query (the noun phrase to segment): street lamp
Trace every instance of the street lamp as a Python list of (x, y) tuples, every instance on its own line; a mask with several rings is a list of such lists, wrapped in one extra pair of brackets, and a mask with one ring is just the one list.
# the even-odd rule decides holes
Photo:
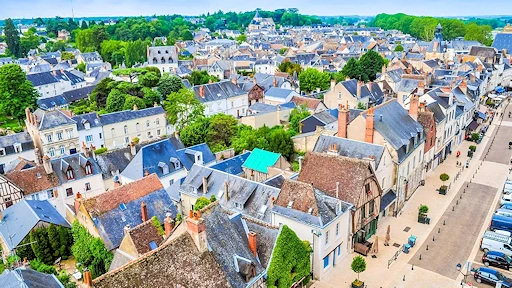
[(312, 251), (313, 255), (313, 259), (311, 267), (312, 268), (312, 272), (311, 274), (313, 280), (314, 278), (314, 269), (315, 257), (314, 253), (315, 241), (315, 236), (321, 238), (319, 237), (323, 234), (322, 233), (316, 230), (312, 229), (311, 232), (313, 235)]
[(460, 270), (462, 270), (462, 266), (459, 262), (456, 266), (457, 271), (461, 274), (462, 274), (464, 278), (463, 277), (463, 281), (461, 281), (461, 285), (462, 287), (463, 283), (467, 283), (466, 278), (469, 274), (470, 273), (468, 273), (470, 269), (469, 268), (469, 261), (466, 266), (466, 273), (464, 273)]

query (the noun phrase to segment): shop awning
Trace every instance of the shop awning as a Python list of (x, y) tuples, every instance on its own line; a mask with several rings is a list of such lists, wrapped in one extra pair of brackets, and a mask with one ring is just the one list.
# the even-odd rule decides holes
[(478, 117), (484, 120), (488, 119), (487, 118), (487, 115), (484, 113), (479, 111), (476, 113)]
[(501, 93), (505, 92), (505, 89), (503, 87), (499, 86), (498, 85), (495, 89), (496, 92)]
[(467, 130), (474, 131), (478, 128), (479, 123), (478, 125), (477, 121), (473, 120), (468, 126), (467, 128), (469, 129)]

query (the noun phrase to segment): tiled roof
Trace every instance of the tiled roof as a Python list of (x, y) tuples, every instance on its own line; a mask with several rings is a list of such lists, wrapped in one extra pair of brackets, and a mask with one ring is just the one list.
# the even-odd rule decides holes
[(305, 97), (301, 96), (293, 96), (291, 100), (290, 101), (295, 103), (297, 106), (302, 105), (306, 106), (308, 108), (313, 110), (318, 108), (317, 107), (322, 103), (322, 100), (318, 99)]
[(264, 150), (258, 148), (254, 148), (251, 154), (244, 163), (241, 167), (247, 168), (258, 171), (264, 173), (268, 173), (268, 167), (274, 166), (281, 156), (280, 154)]
[(352, 158), (369, 160), (371, 158), (375, 159), (375, 166), (378, 167), (384, 152), (384, 146), (349, 139), (326, 135), (320, 135), (313, 149), (313, 152), (325, 153), (325, 152), (329, 151), (329, 147), (336, 143), (336, 147), (338, 155), (347, 157)]
[(131, 238), (134, 245), (137, 251), (140, 255), (144, 254), (152, 250), (150, 246), (150, 242), (155, 242), (156, 245), (159, 246), (163, 240), (163, 236), (159, 234), (158, 230), (153, 224), (151, 219), (129, 230), (128, 233)]
[(54, 128), (63, 125), (72, 125), (77, 123), (73, 120), (61, 110), (54, 110), (46, 111), (38, 109), (33, 113), (37, 118), (39, 122), (39, 129), (40, 131)]
[(336, 183), (339, 182), (339, 195), (338, 199), (349, 203), (356, 206), (359, 204), (359, 199), (366, 180), (373, 175), (369, 162), (367, 161), (322, 153), (308, 152), (303, 161), (302, 169), (297, 180), (299, 181), (313, 184), (313, 186), (323, 191), (331, 197), (336, 197)]
[(248, 151), (247, 152), (222, 161), (210, 167), (213, 169), (219, 170), (234, 175), (240, 176), (243, 172), (242, 166), (251, 153), (252, 152)]
[(59, 180), (55, 173), (47, 174), (43, 166), (37, 166), (32, 168), (22, 170), (14, 171), (5, 175), (8, 179), (14, 183), (22, 189), (25, 196), (34, 193), (51, 189), (61, 186)]

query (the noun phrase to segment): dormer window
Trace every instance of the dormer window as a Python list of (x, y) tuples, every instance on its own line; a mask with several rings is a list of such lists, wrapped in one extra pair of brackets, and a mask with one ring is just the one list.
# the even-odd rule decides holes
[(165, 175), (169, 173), (169, 167), (166, 163), (162, 162), (159, 162), (158, 165), (159, 166), (161, 170), (163, 175)]
[(72, 168), (70, 167), (66, 170), (66, 174), (67, 180), (73, 180), (74, 178), (74, 172)]
[(90, 128), (90, 124), (91, 123), (87, 122), (84, 124), (85, 130), (89, 130)]
[(89, 162), (87, 162), (85, 166), (85, 171), (86, 175), (88, 175), (92, 174), (92, 164)]

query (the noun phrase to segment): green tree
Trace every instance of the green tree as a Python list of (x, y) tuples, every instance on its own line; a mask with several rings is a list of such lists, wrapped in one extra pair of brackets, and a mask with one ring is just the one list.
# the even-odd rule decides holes
[(318, 88), (323, 91), (328, 89), (330, 86), (330, 75), (327, 73), (323, 73), (313, 68), (308, 68), (299, 75), (300, 87), (301, 91), (310, 92), (315, 90)]
[(61, 56), (61, 60), (65, 61), (67, 60), (71, 60), (75, 59), (75, 55), (74, 54), (70, 52), (65, 51), (63, 52), (62, 52)]
[(307, 117), (310, 116), (310, 112), (308, 110), (304, 105), (300, 105), (292, 110), (290, 113), (289, 120), (290, 124), (289, 129), (297, 134), (301, 132), (299, 128), (300, 122), (301, 121)]
[(85, 62), (82, 62), (76, 66), (76, 70), (78, 70), (82, 72), (83, 73), (87, 72), (86, 71), (86, 66)]
[(194, 211), (198, 211), (209, 205), (211, 202), (208, 198), (204, 197), (199, 197), (196, 201), (194, 205)]
[(30, 236), (31, 246), (35, 256), (40, 261), (46, 264), (52, 264), (53, 262), (52, 248), (48, 238), (48, 234), (46, 228), (37, 228), (30, 231)]
[(106, 106), (107, 98), (112, 88), (109, 87), (109, 83), (116, 82), (112, 79), (107, 77), (103, 79), (98, 83), (94, 89), (91, 94), (92, 98), (95, 98), (96, 104), (99, 108), (103, 108)]
[(359, 61), (354, 58), (350, 58), (345, 65), (341, 71), (343, 75), (352, 79), (356, 79), (360, 81), (366, 81), (368, 80), (366, 74), (364, 73)]
[(72, 232), (74, 243), (71, 250), (78, 263), (79, 261), (83, 266), (89, 268), (94, 279), (95, 278), (106, 272), (108, 269), (112, 260), (113, 256), (106, 248), (101, 239), (93, 236), (76, 220), (72, 223)]
[(220, 80), (214, 76), (209, 75), (205, 70), (201, 71), (197, 71), (197, 70), (192, 72), (190, 76), (186, 77), (190, 82), (193, 85), (201, 85), (209, 83), (210, 79), (213, 82), (217, 82)]
[(35, 108), (38, 95), (31, 82), (27, 80), (25, 74), (17, 64), (9, 64), (0, 67), (0, 114), (15, 117), (21, 125), (22, 121), (25, 116), (25, 108)]
[(176, 130), (180, 131), (186, 126), (194, 120), (203, 115), (204, 111), (204, 107), (198, 99), (196, 99), (194, 92), (190, 90), (183, 88), (177, 92), (173, 92), (169, 94), (164, 102), (164, 107), (167, 112), (168, 118), (169, 123), (175, 126)]
[(19, 33), (15, 26), (14, 25), (13, 21), (9, 18), (5, 20), (4, 36), (5, 34), (6, 38), (6, 42), (10, 52), (13, 56), (18, 58), (22, 56), (22, 52), (20, 48), (20, 40)]
[(366, 269), (366, 263), (365, 259), (361, 256), (357, 256), (355, 257), (354, 257), (351, 264), (351, 269), (358, 275), (357, 277), (358, 282), (359, 280), (359, 273), (361, 273), (365, 271)]
[(404, 49), (402, 45), (398, 44), (395, 48), (394, 51), (396, 52), (400, 52), (404, 51)]
[(16, 254), (20, 259), (24, 259), (26, 258), (29, 260), (35, 259), (35, 255), (30, 244), (31, 243), (30, 239), (30, 235), (29, 237), (25, 237), (20, 243), (16, 249)]
[(377, 73), (381, 72), (383, 67), (385, 63), (384, 60), (382, 56), (376, 52), (372, 50), (371, 50), (367, 52), (362, 56), (361, 57), (359, 61), (360, 64), (364, 74), (366, 74), (365, 78), (369, 81), (374, 81), (376, 78)]
[(36, 33), (34, 26), (33, 29), (26, 32), (20, 39), (20, 45), (19, 45), (22, 55), (27, 55), (28, 52), (32, 49), (36, 49), (40, 43), (40, 41), (39, 37)]
[(464, 39), (467, 40), (475, 40), (485, 45), (491, 45), (492, 43), (492, 27), (487, 25), (481, 26), (479, 26), (475, 23), (471, 23), (466, 26), (466, 34), (464, 35)]
[(83, 30), (88, 29), (89, 26), (88, 25), (86, 21), (84, 20), (82, 20), (81, 29)]
[(288, 288), (304, 277), (307, 278), (302, 282), (306, 285), (309, 281), (310, 267), (310, 255), (311, 249), (307, 241), (301, 241), (297, 236), (294, 231), (290, 229), (287, 225), (283, 225), (280, 233), (276, 241), (272, 255), (272, 258), (268, 268), (267, 286), (270, 288)]
[(179, 77), (172, 75), (169, 73), (164, 73), (160, 79), (160, 80), (157, 86), (157, 91), (163, 96), (161, 97), (166, 97), (168, 95), (173, 92), (177, 92), (181, 89), (184, 88), (182, 81)]
[(66, 260), (70, 254), (70, 250), (73, 243), (73, 239), (71, 233), (71, 229), (68, 228), (63, 226), (58, 226), (57, 228), (59, 236), (59, 241), (60, 245), (59, 249), (59, 253), (62, 258), (62, 259)]
[(278, 66), (278, 70), (282, 72), (285, 72), (291, 75), (295, 72), (296, 72), (298, 76), (302, 72), (302, 68), (301, 65), (297, 63), (293, 63), (289, 61), (284, 61)]
[(48, 237), (52, 250), (54, 259), (59, 257), (60, 256), (60, 236), (56, 226), (52, 222), (47, 228)]
[(138, 77), (139, 84), (145, 87), (150, 87), (148, 88), (156, 87), (158, 84), (159, 80), (160, 80), (158, 75), (154, 72), (148, 72), (143, 74)]
[(145, 87), (141, 89), (144, 95), (143, 98), (145, 105), (146, 108), (155, 106), (154, 105), (154, 103), (157, 103), (159, 106), (161, 103), (161, 97), (159, 93), (150, 88)]
[(135, 107), (133, 106), (136, 105), (138, 109), (142, 109), (146, 108), (146, 105), (143, 99), (139, 98), (135, 96), (126, 96), (123, 108), (123, 110), (131, 110)]
[(107, 98), (106, 105), (106, 111), (110, 113), (111, 112), (113, 112), (122, 111), (124, 107), (126, 95), (117, 89), (112, 89)]
[(237, 43), (240, 44), (246, 41), (247, 41), (247, 36), (244, 34), (239, 35), (236, 39)]
[(134, 64), (139, 63), (144, 63), (146, 60), (146, 52), (147, 46), (151, 45), (149, 40), (144, 41), (139, 39), (135, 41), (131, 41), (127, 42), (126, 46), (125, 59), (126, 63), (125, 63), (127, 67), (132, 67)]
[(293, 141), (291, 138), (290, 134), (285, 131), (282, 127), (276, 126), (272, 131), (270, 135), (269, 144), (269, 150), (273, 152), (278, 153), (282, 155), (288, 159), (290, 159), (294, 152), (294, 148)]
[(207, 142), (210, 147), (219, 147), (218, 149), (226, 148), (231, 146), (231, 139), (235, 134), (237, 130), (238, 121), (234, 116), (228, 115), (220, 113), (221, 114), (216, 114), (210, 117), (209, 128), (208, 126)]
[(187, 147), (203, 143), (205, 143), (207, 138), (210, 121), (210, 118), (204, 117), (200, 117), (182, 129), (179, 134), (182, 142)]
[(94, 30), (90, 28), (83, 30), (79, 30), (76, 34), (76, 45), (78, 49), (82, 52), (92, 52), (96, 50), (96, 45), (95, 41)]
[(106, 40), (101, 43), (99, 52), (101, 55), (104, 61), (109, 62), (114, 66), (122, 64), (124, 58), (126, 43), (122, 41), (114, 40)]
[(188, 30), (185, 30), (181, 32), (180, 37), (185, 41), (190, 41), (194, 39), (194, 37), (192, 33)]

